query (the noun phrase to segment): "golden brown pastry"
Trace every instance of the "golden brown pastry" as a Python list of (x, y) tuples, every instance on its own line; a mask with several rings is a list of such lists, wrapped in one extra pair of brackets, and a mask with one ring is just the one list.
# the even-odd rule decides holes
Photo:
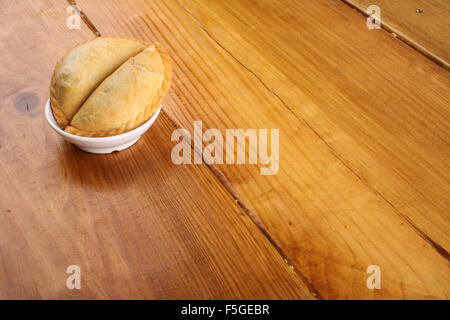
[(133, 39), (101, 37), (83, 43), (77, 46), (58, 62), (55, 68), (51, 83), (50, 93), (51, 105), (55, 119), (65, 131), (76, 135), (96, 137), (116, 135), (134, 129), (148, 120), (159, 107), (169, 88), (172, 72), (169, 56), (159, 44), (153, 45)]

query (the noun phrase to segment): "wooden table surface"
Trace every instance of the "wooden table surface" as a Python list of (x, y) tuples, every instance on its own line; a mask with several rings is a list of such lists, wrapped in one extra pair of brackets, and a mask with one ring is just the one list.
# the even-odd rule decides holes
[[(83, 10), (81, 29), (70, 30), (66, 25), (68, 2), (61, 0), (19, 0), (0, 2), (0, 299), (112, 299), (448, 299), (450, 295), (449, 249), (450, 245), (450, 144), (449, 7), (446, 1), (398, 1), (396, 7), (379, 0), (383, 29), (368, 30), (363, 13), (367, 0), (278, 0), (134, 0), (80, 0), (75, 2)], [(56, 60), (78, 43), (100, 34), (162, 42), (173, 58), (174, 78), (161, 115), (151, 129), (130, 149), (108, 155), (94, 155), (82, 152), (60, 138), (46, 123), (43, 110), (48, 97), (50, 77)], [(273, 175), (260, 175), (261, 164), (173, 164), (171, 133), (181, 127), (191, 132), (198, 119), (205, 129), (279, 129), (279, 171)], [(78, 265), (81, 271), (81, 290), (66, 288), (67, 266)], [(367, 288), (368, 266), (380, 266), (381, 290)], [(406, 10), (423, 8), (419, 21)]]
[(381, 22), (384, 28), (399, 37), (404, 41), (441, 65), (448, 69), (450, 68), (450, 41), (448, 40), (450, 33), (450, 1), (445, 0), (361, 0), (343, 0), (353, 6), (362, 12), (366, 12), (369, 5), (378, 5), (381, 11)]

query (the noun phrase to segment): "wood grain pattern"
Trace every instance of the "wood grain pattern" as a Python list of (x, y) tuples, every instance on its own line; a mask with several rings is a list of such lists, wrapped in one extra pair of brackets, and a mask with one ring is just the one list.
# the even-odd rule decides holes
[(450, 70), (450, 42), (449, 38), (450, 30), (450, 2), (446, 0), (343, 0), (364, 13), (370, 5), (378, 5), (381, 10), (381, 22), (386, 29), (394, 33), (409, 44), (415, 48), (444, 66)]
[[(448, 247), (448, 122), (448, 74), (423, 56), (385, 33), (368, 33), (363, 17), (342, 3), (325, 1), (278, 2), (264, 1), (135, 1), (131, 7), (125, 1), (79, 2), (101, 33), (132, 36), (164, 42), (174, 59), (175, 81), (166, 112), (180, 126), (192, 130), (193, 120), (202, 120), (205, 128), (280, 128), (280, 172), (273, 177), (261, 177), (256, 166), (216, 166), (217, 173), (255, 219), (259, 221), (301, 274), (305, 276), (324, 298), (445, 298), (449, 296)], [(383, 290), (371, 291), (365, 287), (366, 267), (372, 264), (380, 265), (383, 275)]]
[[(385, 33), (366, 29), (364, 20), (342, 3), (330, 5), (326, 0), (310, 5), (305, 2), (285, 1), (284, 7), (293, 9), (282, 11), (270, 2), (261, 2), (250, 11), (237, 2), (211, 2), (205, 7), (201, 1), (190, 1), (189, 8), (212, 36), (229, 50), (232, 55), (255, 74), (299, 119), (307, 122), (326, 143), (339, 159), (354, 172), (359, 179), (393, 205), (396, 211), (405, 217), (447, 251), (450, 246), (448, 227), (450, 200), (447, 196), (450, 191), (448, 176), (450, 169), (448, 158), (450, 154), (449, 141), (450, 93), (450, 78), (447, 72), (399, 41), (395, 40)], [(302, 30), (312, 30), (316, 29), (314, 37), (309, 36)], [(289, 21), (289, 29), (275, 21)], [(321, 14), (325, 21), (321, 29)], [(324, 34), (316, 36), (322, 29)], [(295, 18), (301, 12), (306, 14)], [(261, 58), (253, 59), (254, 54)], [(278, 15), (271, 12), (282, 12)]]
[[(40, 1), (3, 1), (0, 5), (0, 54), (2, 58), (0, 90), (0, 299), (44, 298), (242, 298), (293, 299), (314, 297), (299, 277), (288, 265), (206, 166), (175, 166), (170, 159), (171, 146), (170, 135), (174, 127), (163, 114), (147, 134), (132, 149), (106, 156), (86, 154), (61, 140), (47, 125), (43, 111), (48, 94), (49, 79), (56, 59), (78, 42), (93, 37), (86, 25), (80, 30), (68, 30), (65, 23), (67, 2)], [(73, 264), (81, 266), (81, 291), (66, 289), (66, 268)]]

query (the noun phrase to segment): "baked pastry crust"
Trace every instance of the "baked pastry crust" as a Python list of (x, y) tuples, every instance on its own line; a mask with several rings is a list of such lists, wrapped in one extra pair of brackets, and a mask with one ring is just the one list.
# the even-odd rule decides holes
[[(50, 91), (51, 105), (55, 119), (66, 132), (82, 136), (97, 137), (116, 135), (134, 129), (149, 119), (154, 112), (158, 109), (170, 86), (172, 70), (169, 56), (160, 44), (151, 45), (145, 42), (124, 38), (106, 38), (102, 37), (79, 44), (57, 63), (52, 79)], [(109, 51), (114, 44), (119, 44), (119, 48), (113, 50), (123, 50), (120, 54)]]
[(145, 49), (148, 45), (147, 43), (133, 39), (105, 37), (100, 37), (80, 43), (65, 56), (59, 60), (55, 67), (51, 82), (50, 91), (51, 106), (56, 120), (62, 129), (69, 124), (70, 120), (82, 104), (96, 87), (109, 75), (128, 59)]

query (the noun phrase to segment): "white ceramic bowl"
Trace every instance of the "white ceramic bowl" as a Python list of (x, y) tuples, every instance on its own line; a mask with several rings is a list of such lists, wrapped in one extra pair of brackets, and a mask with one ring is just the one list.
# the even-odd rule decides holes
[(140, 126), (130, 131), (118, 135), (106, 137), (84, 137), (71, 134), (66, 132), (61, 129), (55, 120), (50, 105), (50, 100), (48, 100), (45, 107), (45, 116), (50, 126), (60, 135), (66, 140), (72, 143), (82, 150), (90, 153), (103, 154), (108, 154), (114, 151), (121, 151), (131, 146), (138, 141), (143, 134), (152, 126), (161, 111), (162, 105), (158, 109), (150, 119)]

